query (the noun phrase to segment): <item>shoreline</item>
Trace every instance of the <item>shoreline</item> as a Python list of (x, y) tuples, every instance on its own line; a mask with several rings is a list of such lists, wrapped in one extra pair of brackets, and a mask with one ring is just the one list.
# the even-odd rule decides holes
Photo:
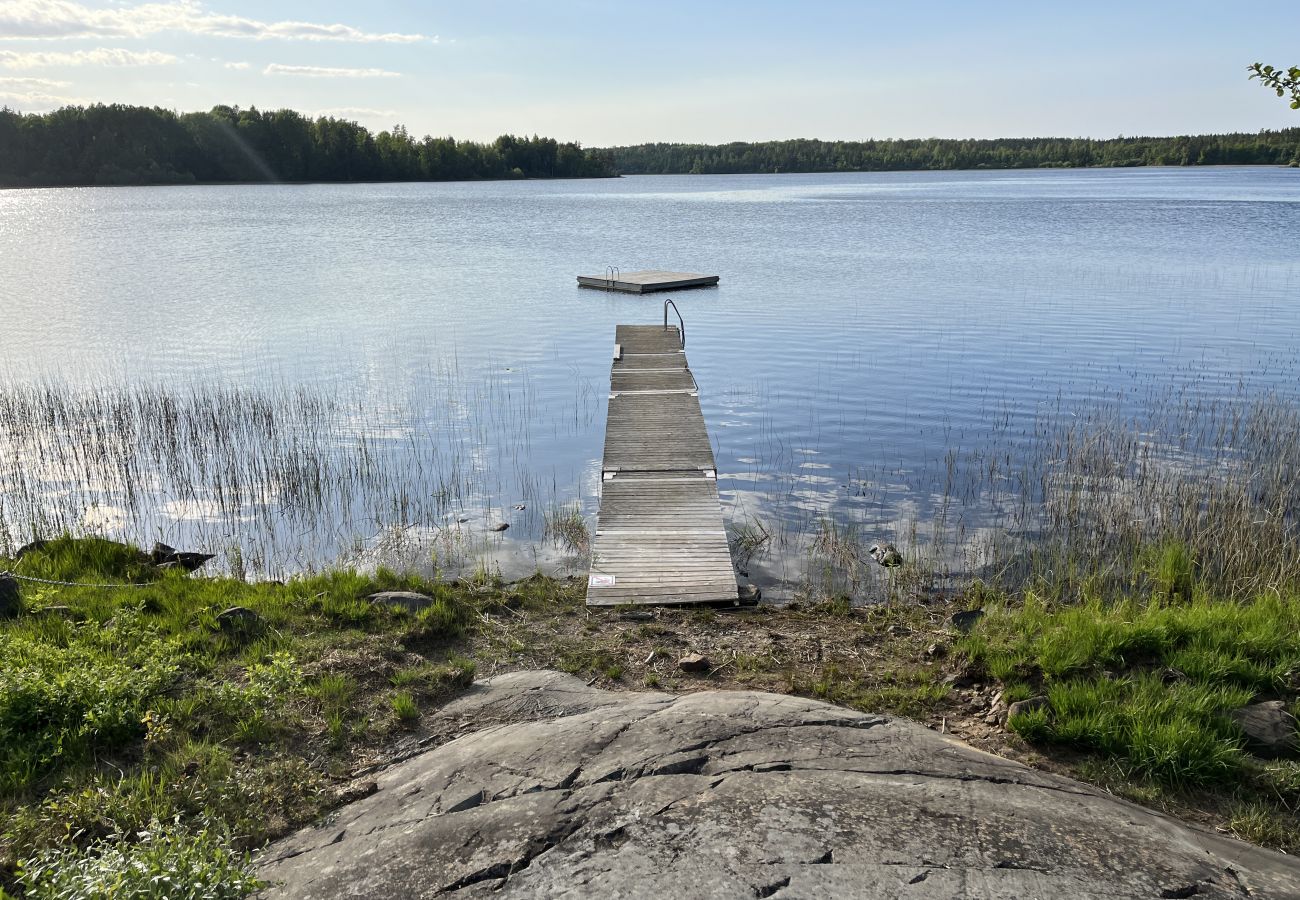
[[(236, 853), (247, 853), (353, 799), (375, 771), (456, 737), (421, 725), (476, 678), (529, 669), (557, 669), (611, 690), (761, 690), (823, 700), (854, 710), (905, 716), (983, 750), (1088, 782), (1145, 806), (1276, 849), (1300, 852), (1300, 819), (1291, 800), (1300, 763), (1258, 758), (1219, 716), (1266, 689), (1252, 688), (1300, 662), (1300, 593), (1226, 602), (1179, 579), (1109, 598), (1055, 601), (1036, 595), (1030, 583), (1005, 594), (972, 584), (960, 596), (863, 608), (833, 597), (822, 602), (728, 610), (678, 608), (586, 609), (581, 580), (533, 576), (509, 585), (487, 577), (440, 582), (383, 571), (367, 576), (345, 571), (257, 584), (156, 569), (135, 548), (103, 540), (61, 538), (0, 567), (32, 578), (123, 585), (121, 589), (18, 582), (19, 607), (0, 621), (0, 678), (16, 689), (0, 702), (0, 727), (23, 737), (0, 758), (0, 885), (13, 886), (17, 861), (42, 848), (71, 859), (97, 841), (179, 817), (182, 838), (201, 819)], [(1132, 717), (1110, 744), (1091, 744), (1086, 723), (1107, 710)], [(1214, 645), (1240, 662), (1197, 670), (1194, 649)], [(1295, 710), (1300, 683), (1284, 680), (1271, 689)], [(679, 661), (694, 653), (707, 658), (702, 670), (688, 671)], [(82, 714), (98, 710), (89, 736)], [(1177, 740), (1160, 751), (1161, 728)]]

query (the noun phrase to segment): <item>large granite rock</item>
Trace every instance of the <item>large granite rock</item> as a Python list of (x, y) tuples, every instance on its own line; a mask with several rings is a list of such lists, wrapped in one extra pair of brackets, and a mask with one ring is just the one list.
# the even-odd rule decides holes
[(852, 712), (810, 700), (755, 692), (710, 692), (681, 696), (609, 693), (557, 672), (527, 672), (491, 678), (441, 712), (442, 727), (473, 729), (456, 740), (395, 765), (379, 776), (377, 792), (340, 810), (330, 820), (272, 845), (260, 859), (260, 876), (276, 884), (264, 896), (277, 898), (406, 897), (882, 898), (1023, 898), (1300, 898), (1300, 861), (1183, 825), (1084, 785), (976, 751), (906, 720)]

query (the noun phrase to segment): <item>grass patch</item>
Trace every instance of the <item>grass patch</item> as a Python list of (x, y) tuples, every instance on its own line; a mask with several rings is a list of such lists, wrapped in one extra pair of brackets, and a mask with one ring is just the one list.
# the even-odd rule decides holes
[(1045, 600), (1030, 592), (1021, 602), (992, 602), (976, 629), (957, 643), (973, 668), (1002, 681), (1007, 701), (1044, 695), (1049, 705), (1011, 718), (1008, 727), (1042, 749), (1059, 748), (1083, 753), (1110, 766), (1132, 790), (1164, 797), (1209, 791), (1217, 804), (1235, 808), (1228, 825), (1233, 832), (1272, 846), (1291, 847), (1283, 832), (1297, 833), (1300, 786), (1295, 763), (1265, 763), (1245, 749), (1245, 736), (1229, 716), (1230, 711), (1261, 699), (1281, 699), (1295, 707), (1300, 669), (1300, 597), (1273, 592), (1243, 601), (1214, 599), (1193, 586), (1190, 556), (1171, 544), (1150, 553), (1154, 588), (1148, 597), (1109, 603), (1095, 598), (1073, 605)]
[(155, 822), (131, 839), (121, 836), (99, 841), (84, 849), (46, 850), (19, 863), (17, 880), (29, 900), (66, 900), (70, 898), (128, 898), (132, 900), (236, 900), (263, 886), (251, 873), (249, 855), (229, 850), (229, 839), (205, 829), (195, 832)]
[[(67, 606), (67, 616), (25, 615), (0, 623), (0, 888), (31, 896), (98, 896), (96, 884), (121, 883), (117, 896), (240, 897), (251, 885), (239, 875), (246, 852), (323, 812), (358, 760), (371, 760), (394, 728), (414, 727), (426, 705), (443, 702), (471, 682), (476, 665), (455, 652), (481, 607), (508, 592), (498, 584), (448, 585), (382, 571), (370, 576), (344, 571), (276, 584), (197, 578), (153, 568), (138, 550), (108, 541), (62, 539), (0, 566), (27, 576), (124, 587), (52, 586), (21, 582), (24, 609)], [(379, 590), (418, 590), (435, 600), (417, 615), (373, 605), (363, 598)], [(217, 617), (233, 605), (255, 613), (254, 625), (232, 628)], [(142, 872), (162, 887), (130, 893)], [(556, 590), (524, 585), (521, 598)]]

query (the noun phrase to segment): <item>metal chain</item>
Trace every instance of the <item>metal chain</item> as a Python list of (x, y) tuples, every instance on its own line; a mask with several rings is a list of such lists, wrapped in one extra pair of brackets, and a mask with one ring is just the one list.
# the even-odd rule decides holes
[(116, 588), (136, 588), (149, 586), (149, 583), (132, 583), (100, 584), (65, 581), (45, 579), (22, 575), (8, 570), (0, 570), (0, 578), (7, 577), (29, 582), (54, 586), (68, 586), (111, 589)]

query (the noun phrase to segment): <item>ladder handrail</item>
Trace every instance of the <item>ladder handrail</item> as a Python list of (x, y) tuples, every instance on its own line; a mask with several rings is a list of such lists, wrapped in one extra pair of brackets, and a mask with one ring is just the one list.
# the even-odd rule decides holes
[(685, 343), (685, 331), (684, 320), (680, 312), (675, 303), (672, 299), (665, 299), (664, 304), (664, 330), (666, 331), (668, 327), (668, 307), (671, 306), (676, 314), (679, 321), (680, 329), (680, 339), (681, 345), (684, 349)]
[(606, 272), (607, 290), (613, 290), (615, 282), (621, 278), (621, 272), (618, 266), (606, 266)]

